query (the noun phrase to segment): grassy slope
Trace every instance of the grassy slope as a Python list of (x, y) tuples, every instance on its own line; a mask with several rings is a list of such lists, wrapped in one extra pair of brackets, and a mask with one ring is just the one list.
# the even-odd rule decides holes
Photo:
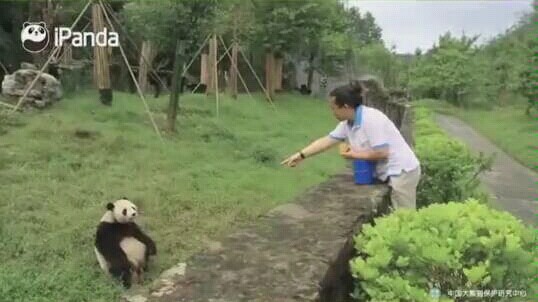
[(536, 139), (538, 132), (538, 123), (537, 116), (530, 117), (525, 115), (526, 104), (517, 104), (509, 106), (497, 107), (491, 110), (479, 109), (468, 110), (454, 107), (442, 102), (432, 100), (428, 100), (423, 102), (428, 107), (442, 113), (454, 115), (465, 121), (478, 131), (487, 137), (498, 146), (517, 160), (528, 167), (538, 171)]
[[(0, 268), (0, 298), (6, 301), (111, 301), (122, 291), (99, 271), (93, 252), (94, 231), (108, 201), (123, 196), (133, 199), (144, 212), (139, 222), (157, 242), (159, 255), (149, 277), (154, 277), (163, 269), (187, 257), (202, 247), (205, 240), (218, 234), (227, 232), (239, 223), (252, 220), (275, 205), (289, 200), (308, 187), (320, 182), (344, 166), (343, 161), (332, 152), (320, 156), (295, 169), (280, 168), (278, 164), (282, 158), (317, 137), (328, 133), (336, 123), (324, 102), (293, 96), (282, 96), (276, 113), (263, 101), (253, 101), (246, 97), (236, 101), (221, 98), (220, 119), (214, 117), (215, 103), (202, 96), (193, 95), (182, 98), (177, 135), (166, 134), (165, 143), (161, 144), (151, 127), (140, 100), (135, 95), (115, 94), (114, 107), (108, 108), (98, 105), (96, 94), (82, 93), (75, 98), (68, 98), (46, 111), (27, 114), (0, 124), (0, 258), (3, 262)], [(150, 99), (158, 123), (164, 125), (163, 109), (167, 99), (156, 100)], [(76, 129), (95, 131), (96, 135), (89, 139), (74, 137)]]

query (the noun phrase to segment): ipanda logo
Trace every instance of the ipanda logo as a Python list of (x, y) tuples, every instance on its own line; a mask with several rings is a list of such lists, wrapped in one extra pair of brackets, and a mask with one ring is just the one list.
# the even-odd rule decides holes
[[(115, 32), (109, 32), (105, 27), (103, 31), (95, 33), (91, 32), (81, 32), (73, 31), (67, 27), (56, 27), (54, 30), (54, 47), (61, 47), (66, 41), (70, 41), (73, 47), (99, 46), (102, 47), (119, 47), (119, 35)], [(33, 53), (38, 53), (45, 49), (49, 43), (50, 36), (45, 23), (43, 22), (24, 22), (21, 32), (21, 40), (23, 48), (27, 51)]]
[(24, 22), (23, 27), (21, 31), (21, 40), (23, 48), (27, 51), (32, 53), (36, 53), (41, 51), (45, 49), (49, 42), (50, 37), (45, 22)]

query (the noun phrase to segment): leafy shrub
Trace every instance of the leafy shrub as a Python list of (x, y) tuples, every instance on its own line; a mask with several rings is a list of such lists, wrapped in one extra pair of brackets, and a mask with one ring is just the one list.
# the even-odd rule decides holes
[(487, 157), (482, 154), (474, 156), (465, 145), (458, 141), (450, 138), (435, 125), (431, 118), (431, 113), (424, 108), (418, 108), (416, 114), (416, 125), (417, 133), (415, 151), (421, 163), (422, 175), (417, 190), (417, 207), (423, 207), (433, 203), (441, 203), (450, 201), (463, 200), (470, 197), (478, 197), (480, 193), (478, 189), (480, 184), (478, 177), (480, 173), (489, 169), (494, 157)]
[[(491, 209), (475, 200), (471, 199), (464, 203), (437, 204), (417, 211), (399, 210), (390, 215), (376, 220), (376, 226), (366, 225), (361, 233), (355, 237), (355, 247), (363, 257), (354, 258), (350, 263), (352, 273), (357, 282), (353, 296), (362, 300), (390, 302), (395, 301), (432, 301), (429, 294), (431, 287), (441, 289), (441, 301), (453, 301), (448, 295), (448, 290), (477, 290), (510, 288), (516, 290), (526, 290), (530, 297), (530, 286), (534, 273), (531, 265), (533, 244), (532, 231), (508, 213)], [(481, 297), (479, 301), (504, 301), (497, 297)]]
[(417, 193), (417, 206), (421, 207), (426, 206), (432, 203), (447, 202), (451, 200), (463, 200), (468, 197), (474, 196), (479, 185), (478, 175), (483, 171), (489, 169), (492, 159), (481, 154), (477, 156), (472, 155), (465, 145), (455, 140), (445, 137), (436, 135), (434, 136), (422, 138), (416, 146), (417, 155), (420, 159), (422, 167), (422, 174)]

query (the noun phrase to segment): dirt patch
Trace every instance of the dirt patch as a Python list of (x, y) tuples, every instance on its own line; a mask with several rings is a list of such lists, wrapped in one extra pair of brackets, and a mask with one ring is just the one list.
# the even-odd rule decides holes
[(93, 131), (78, 129), (74, 131), (74, 135), (76, 138), (83, 139), (95, 139), (98, 135), (100, 133)]

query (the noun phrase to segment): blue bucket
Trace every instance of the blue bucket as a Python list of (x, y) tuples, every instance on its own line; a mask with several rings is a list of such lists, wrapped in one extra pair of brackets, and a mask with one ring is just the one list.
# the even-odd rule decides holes
[(363, 184), (361, 185), (369, 184), (373, 184), (375, 181), (374, 174), (376, 166), (376, 161), (360, 160), (354, 160), (353, 163), (354, 174), (354, 178), (355, 184)]

